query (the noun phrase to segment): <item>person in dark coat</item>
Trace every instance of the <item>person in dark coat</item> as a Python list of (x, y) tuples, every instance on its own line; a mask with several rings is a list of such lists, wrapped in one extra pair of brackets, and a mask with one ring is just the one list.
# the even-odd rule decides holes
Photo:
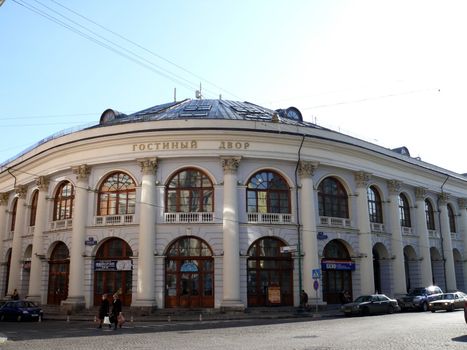
[(111, 315), (111, 322), (114, 323), (114, 329), (116, 330), (118, 326), (118, 316), (121, 315), (122, 311), (122, 306), (118, 293), (115, 293), (113, 296), (112, 310)]
[(99, 324), (98, 328), (102, 328), (102, 326), (105, 316), (109, 316), (110, 303), (107, 297), (107, 294), (103, 294), (102, 296), (102, 300), (99, 309), (99, 315), (98, 313)]
[(19, 300), (19, 295), (17, 291), (17, 289), (14, 289), (12, 296), (11, 294), (11, 299), (14, 300)]

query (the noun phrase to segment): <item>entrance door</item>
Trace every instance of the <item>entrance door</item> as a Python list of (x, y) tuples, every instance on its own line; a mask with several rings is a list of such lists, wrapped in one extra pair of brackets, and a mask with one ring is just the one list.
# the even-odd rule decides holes
[(269, 237), (258, 240), (252, 244), (248, 251), (247, 270), (247, 290), (248, 306), (252, 306), (293, 305), (293, 281), (292, 277), (293, 269), (293, 262), (290, 253), (281, 253), (280, 248), (286, 244), (278, 239)]
[(130, 256), (133, 255), (131, 248), (126, 242), (118, 238), (112, 238), (103, 243), (101, 247), (98, 249), (94, 263), (94, 306), (100, 305), (101, 300), (104, 293), (111, 295), (115, 293), (118, 293), (123, 306), (130, 306), (132, 301), (132, 262)]
[(69, 271), (69, 250), (63, 242), (59, 242), (55, 247), (51, 255), (49, 263), (49, 273), (48, 294), (47, 303), (49, 304), (60, 305), (62, 300), (67, 299), (68, 295)]
[(355, 268), (355, 264), (351, 261), (349, 253), (347, 249), (341, 241), (337, 240), (331, 240), (325, 247), (323, 253), (324, 256), (321, 262), (323, 272), (322, 276), (323, 282), (323, 300), (330, 304), (336, 304), (341, 303), (344, 301), (343, 297), (344, 291), (348, 292), (351, 300), (353, 300), (352, 291), (352, 275), (351, 271)]
[(214, 307), (214, 263), (211, 250), (205, 242), (195, 237), (184, 237), (173, 243), (169, 248), (166, 261), (166, 291), (165, 304), (167, 308), (181, 307), (179, 308)]

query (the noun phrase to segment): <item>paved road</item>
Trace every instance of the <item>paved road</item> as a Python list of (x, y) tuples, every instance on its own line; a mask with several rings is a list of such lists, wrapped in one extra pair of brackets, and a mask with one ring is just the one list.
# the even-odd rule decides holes
[(51, 350), (60, 349), (86, 349), (111, 350), (128, 349), (135, 350), (158, 349), (226, 349), (273, 349), (332, 350), (338, 349), (411, 350), (467, 349), (467, 328), (460, 310), (452, 313), (440, 312), (435, 314), (429, 313), (408, 313), (365, 317), (312, 320), (308, 319), (278, 320), (252, 320), (212, 322), (158, 323), (145, 323), (130, 325), (116, 331), (106, 329), (98, 330), (94, 324), (86, 322), (69, 322), (47, 321), (40, 323), (18, 323), (10, 322), (0, 323), (0, 333), (7, 336), (8, 340), (0, 346), (1, 350), (18, 349)]

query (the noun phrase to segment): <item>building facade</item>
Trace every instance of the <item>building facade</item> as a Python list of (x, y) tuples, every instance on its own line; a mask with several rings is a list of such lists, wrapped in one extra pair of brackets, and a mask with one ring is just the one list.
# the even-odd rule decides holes
[(338, 303), (341, 292), (346, 289), (354, 296), (377, 291), (392, 296), (404, 294), (411, 288), (435, 284), (446, 290), (467, 290), (467, 177), (412, 158), (406, 148), (391, 150), (303, 121), (296, 108), (272, 111), (250, 103), (221, 100), (186, 100), (157, 106), (129, 115), (106, 109), (96, 126), (47, 139), (0, 166), (0, 293), (7, 298), (16, 288), (21, 296), (45, 304), (59, 304), (69, 308), (91, 307), (98, 304), (102, 293), (119, 293), (124, 305), (139, 308), (208, 308), (243, 309), (247, 307), (279, 305), (297, 306), (302, 288), (310, 297), (310, 303), (327, 304)]

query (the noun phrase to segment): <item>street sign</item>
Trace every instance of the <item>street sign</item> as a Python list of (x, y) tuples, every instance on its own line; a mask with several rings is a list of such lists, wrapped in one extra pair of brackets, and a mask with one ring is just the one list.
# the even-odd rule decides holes
[(313, 269), (312, 272), (312, 278), (315, 279), (320, 279), (321, 277), (321, 270), (319, 269)]
[(316, 292), (319, 288), (319, 284), (318, 280), (315, 280), (313, 284), (313, 287), (315, 291), (316, 289)]

